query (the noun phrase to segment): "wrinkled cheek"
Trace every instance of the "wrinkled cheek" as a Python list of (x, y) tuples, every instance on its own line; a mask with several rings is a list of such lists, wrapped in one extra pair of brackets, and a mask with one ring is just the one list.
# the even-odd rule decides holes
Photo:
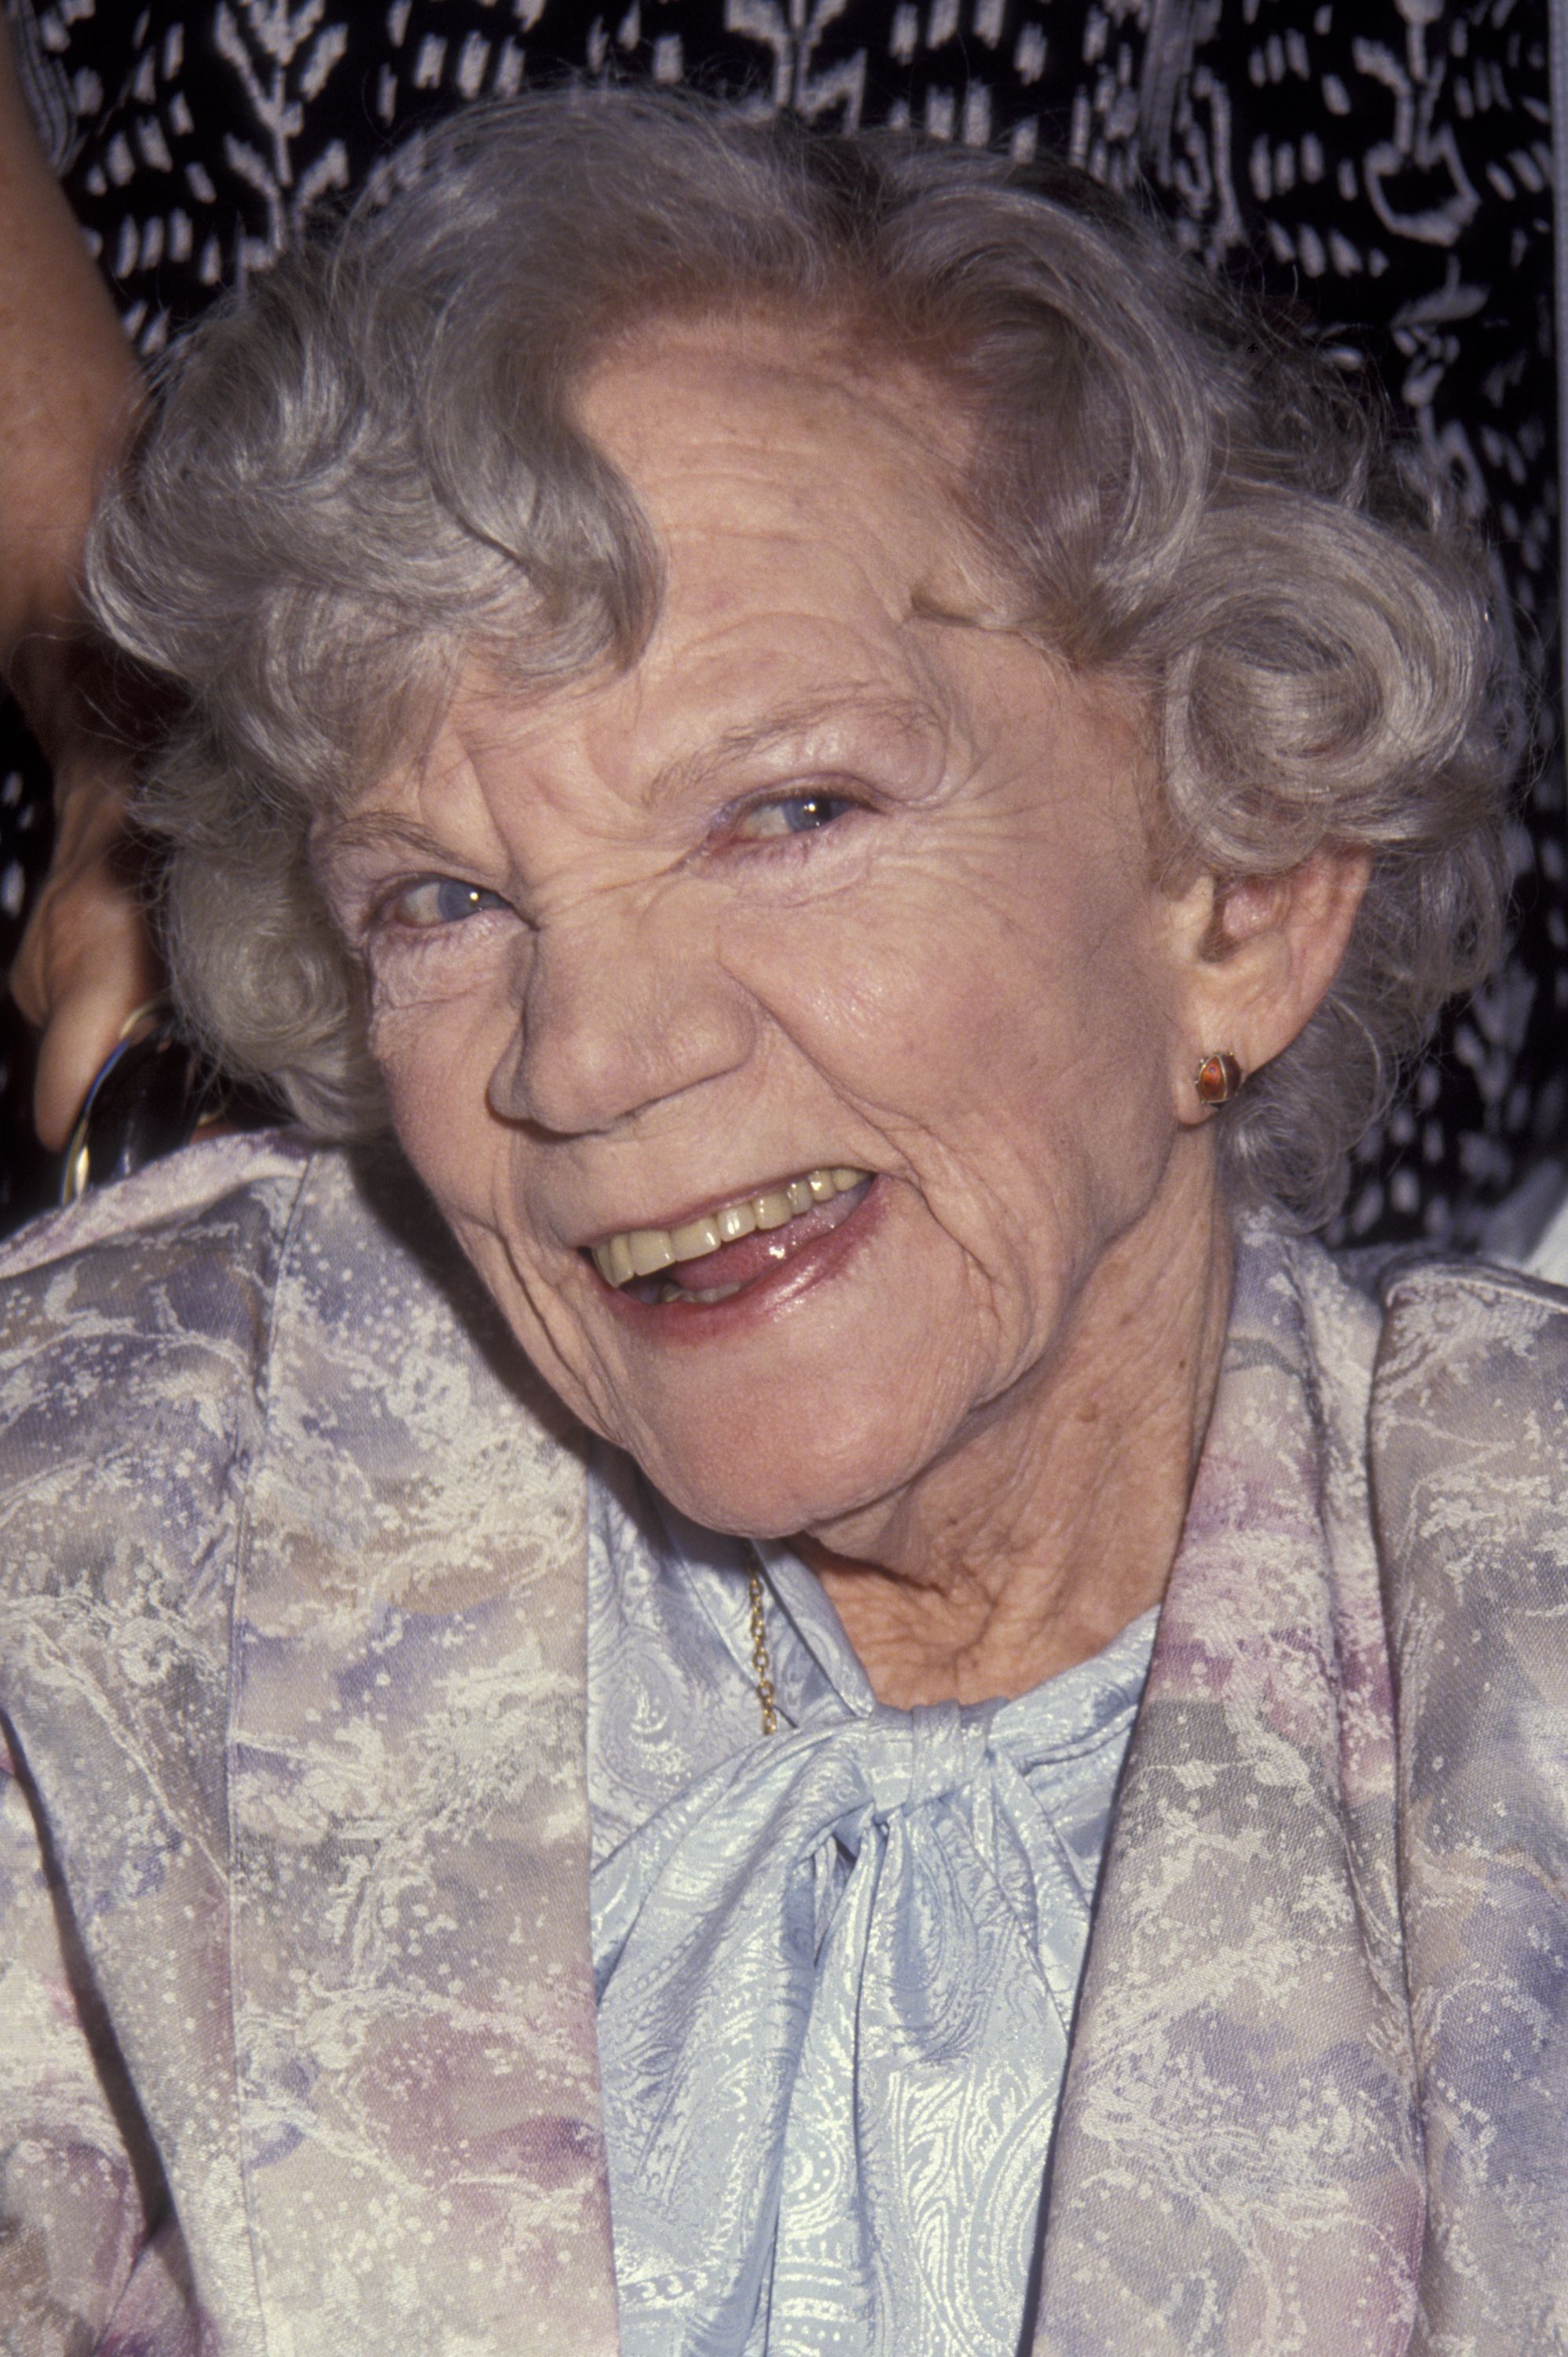
[(489, 1109), (487, 1092), (489, 1067), (474, 1050), (475, 1043), (452, 1041), (417, 1015), (393, 1007), (377, 1010), (371, 1029), (371, 1047), (385, 1085), (394, 1129), (406, 1155), (445, 1211), (481, 1215), (490, 1201), (495, 1160), (505, 1149), (507, 1134)]
[(607, 1438), (626, 1445), (615, 1403), (618, 1379), (603, 1355), (602, 1340), (560, 1286), (551, 1283), (543, 1265), (545, 1257), (524, 1217), (510, 1205), (469, 1216), (449, 1202), (444, 1206), (448, 1223), (459, 1245), (534, 1368), (576, 1417)]
[(539, 1273), (542, 1260), (514, 1125), (501, 1121), (489, 1107), (487, 1082), (491, 1065), (479, 1043), (465, 1057), (453, 1043), (415, 1030), (412, 1037), (389, 1022), (372, 1031), (372, 1046), (384, 1077), (395, 1133), (410, 1162), (429, 1189), (441, 1213), (526, 1349), (537, 1355), (542, 1330), (556, 1322), (553, 1299)]
[(433, 1023), (428, 1007), (408, 1009), (378, 1006), (371, 1028), (371, 1048), (384, 1079), (394, 1129), (402, 1147), (518, 1340), (550, 1382), (578, 1415), (591, 1415), (579, 1370), (596, 1357), (574, 1314), (543, 1273), (552, 1261), (542, 1208), (530, 1202), (530, 1164), (516, 1125), (498, 1117), (489, 1102), (489, 1081), (511, 1035), (503, 1023)]

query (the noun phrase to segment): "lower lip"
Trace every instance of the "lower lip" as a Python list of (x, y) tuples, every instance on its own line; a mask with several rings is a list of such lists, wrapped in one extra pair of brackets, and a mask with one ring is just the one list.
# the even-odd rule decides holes
[(885, 1195), (882, 1179), (875, 1178), (854, 1211), (832, 1231), (807, 1241), (783, 1259), (721, 1301), (706, 1303), (694, 1299), (646, 1304), (607, 1284), (590, 1262), (590, 1279), (617, 1312), (632, 1328), (673, 1343), (698, 1343), (769, 1317), (839, 1271), (879, 1226)]

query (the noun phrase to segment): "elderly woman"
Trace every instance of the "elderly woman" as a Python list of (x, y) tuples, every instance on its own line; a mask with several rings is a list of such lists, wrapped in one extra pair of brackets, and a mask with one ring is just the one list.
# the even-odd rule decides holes
[(99, 526), (93, 587), (105, 628), (165, 700), (144, 809), (171, 846), (166, 919), (188, 1017), (235, 1066), (279, 1078), (317, 1135), (394, 1133), (446, 1225), (424, 1215), (392, 1157), (231, 1141), (200, 1150), (21, 1242), (6, 1379), (5, 2214), (0, 2277), (20, 2351), (821, 2352), (1520, 2352), (1568, 2331), (1568, 1746), (1561, 1297), (1494, 1272), (1427, 1263), (1363, 1292), (1302, 1236), (1398, 1060), (1496, 940), (1502, 719), (1482, 576), (1436, 496), (1322, 361), (1184, 264), (1149, 225), (1070, 174), (896, 144), (815, 139), (649, 98), (575, 95), (467, 118), (415, 185), (201, 329), (167, 372), (160, 417)]

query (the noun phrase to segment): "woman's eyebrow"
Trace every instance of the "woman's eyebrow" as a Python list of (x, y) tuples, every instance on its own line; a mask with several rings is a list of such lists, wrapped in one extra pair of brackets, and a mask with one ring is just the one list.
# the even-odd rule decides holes
[[(806, 700), (725, 730), (693, 752), (669, 760), (655, 772), (649, 788), (649, 805), (657, 808), (704, 789), (729, 770), (757, 759), (798, 749), (801, 759), (832, 759), (832, 748), (814, 748), (810, 740), (822, 732), (852, 726), (911, 737), (945, 735), (949, 725), (934, 701), (920, 696), (864, 695), (852, 689)], [(319, 820), (311, 836), (311, 866), (392, 849), (437, 866), (452, 863), (454, 849), (412, 817), (371, 808)]]
[[(767, 718), (731, 728), (694, 753), (669, 762), (658, 771), (650, 789), (650, 800), (659, 803), (707, 785), (727, 770), (762, 756), (798, 749), (804, 759), (819, 758), (810, 740), (824, 730), (868, 722), (875, 728), (909, 736), (940, 734), (946, 725), (933, 703), (920, 697), (858, 696), (852, 691), (815, 699), (770, 714)], [(832, 759), (831, 750), (823, 748), (823, 757)]]
[(334, 861), (360, 853), (391, 849), (403, 850), (417, 857), (437, 862), (453, 858), (452, 851), (416, 822), (387, 812), (363, 811), (325, 820), (312, 832), (310, 862), (317, 866), (323, 859)]

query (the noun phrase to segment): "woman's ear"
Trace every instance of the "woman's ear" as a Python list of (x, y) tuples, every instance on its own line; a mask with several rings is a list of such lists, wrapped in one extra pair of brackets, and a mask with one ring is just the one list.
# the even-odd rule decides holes
[(1295, 1039), (1325, 997), (1341, 963), (1370, 870), (1370, 856), (1362, 850), (1325, 848), (1284, 875), (1220, 883), (1207, 877), (1192, 885), (1177, 904), (1186, 952), (1186, 1006), (1173, 1077), (1179, 1118), (1193, 1125), (1208, 1117), (1208, 1107), (1197, 1095), (1194, 1076), (1205, 1059), (1228, 1054), (1246, 1076), (1270, 1062)]

